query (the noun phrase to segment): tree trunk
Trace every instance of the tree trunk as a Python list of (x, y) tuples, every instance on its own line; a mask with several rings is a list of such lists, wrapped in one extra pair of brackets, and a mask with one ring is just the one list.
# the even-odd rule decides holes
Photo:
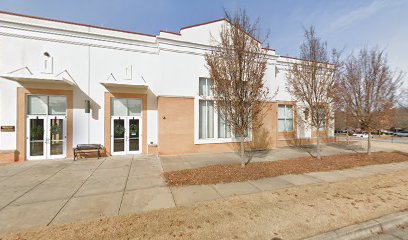
[(369, 131), (368, 134), (368, 139), (367, 150), (367, 154), (370, 155), (371, 153), (371, 131)]
[(348, 130), (346, 133), (347, 145), (349, 145), (349, 135)]
[(244, 156), (245, 158), (244, 153), (245, 153), (244, 150), (244, 138), (243, 134), (241, 134), (240, 141), (240, 154), (241, 164), (241, 168), (244, 168), (245, 166), (245, 161)]
[(316, 141), (317, 145), (317, 159), (319, 160), (321, 159), (320, 150), (320, 138), (319, 129), (318, 127), (316, 132), (317, 134), (317, 143)]

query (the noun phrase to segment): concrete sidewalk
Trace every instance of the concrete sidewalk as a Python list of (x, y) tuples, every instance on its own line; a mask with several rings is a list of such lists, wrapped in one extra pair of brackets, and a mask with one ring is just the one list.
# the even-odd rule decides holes
[[(360, 177), (391, 172), (408, 168), (408, 162), (402, 163), (362, 167), (348, 170), (289, 175), (250, 181), (222, 184), (179, 187), (168, 187), (162, 177), (163, 170), (189, 168), (221, 163), (233, 163), (238, 159), (232, 154), (201, 154), (186, 156), (169, 157), (165, 159), (152, 156), (133, 156), (113, 157), (102, 159), (91, 159), (75, 161), (66, 160), (52, 161), (36, 161), (19, 164), (5, 165), (0, 165), (0, 232), (18, 231), (33, 227), (52, 225), (100, 217), (130, 214), (191, 204), (239, 195), (255, 193), (263, 191), (274, 191), (278, 189), (307, 184), (317, 184), (345, 180), (356, 177)], [(284, 148), (265, 153), (256, 153), (253, 161), (272, 161), (309, 155), (304, 149), (296, 148)], [(340, 146), (329, 145), (324, 148), (323, 154), (335, 154), (355, 152), (354, 150), (344, 149)]]
[[(236, 164), (241, 162), (239, 154), (234, 152), (228, 152), (226, 153), (210, 153), (200, 154), (202, 153), (180, 155), (164, 156), (160, 156), (160, 157), (164, 171), (173, 171), (185, 169), (190, 169), (219, 164)], [(248, 158), (250, 158), (252, 162), (259, 162), (283, 160), (288, 160), (296, 158), (305, 157), (316, 156), (316, 145), (309, 145), (308, 146), (286, 147), (263, 151), (259, 151), (246, 153)], [(326, 144), (322, 144), (322, 150), (321, 155), (326, 156), (342, 154), (361, 153), (366, 152), (366, 149), (362, 148), (360, 142), (357, 142), (353, 145), (348, 145), (336, 143)], [(406, 145), (402, 144), (391, 144), (375, 143), (372, 150), (373, 152), (378, 151), (406, 151)]]
[(233, 196), (255, 193), (265, 191), (272, 191), (280, 189), (303, 185), (318, 184), (341, 181), (345, 181), (349, 179), (389, 173), (395, 171), (408, 169), (408, 162), (402, 162), (404, 163), (399, 163), (379, 165), (374, 165), (343, 170), (324, 172), (316, 172), (297, 175), (286, 175), (269, 178), (239, 182), (221, 184), (207, 185), (197, 185), (178, 187), (171, 187), (176, 206), (190, 205), (195, 203), (213, 200)]
[(123, 157), (113, 157), (105, 159), (94, 159), (74, 161), (65, 160), (55, 161), (40, 161), (0, 166), (0, 232), (18, 231), (26, 228), (58, 224), (98, 217), (122, 215), (147, 211), (155, 209), (174, 207), (174, 201), (171, 193), (161, 176), (162, 170), (161, 163), (157, 157), (127, 156)]

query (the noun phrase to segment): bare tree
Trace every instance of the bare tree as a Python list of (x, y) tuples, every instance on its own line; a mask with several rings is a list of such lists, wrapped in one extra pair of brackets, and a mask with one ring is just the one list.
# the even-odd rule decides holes
[[(400, 94), (398, 98), (398, 105), (400, 105), (396, 108), (395, 121), (394, 127), (405, 128), (403, 129), (408, 129), (408, 87), (402, 90), (401, 90)], [(405, 72), (402, 77), (403, 78), (405, 78)]]
[[(400, 96), (398, 102), (401, 108), (407, 110), (408, 110), (408, 88), (401, 90)], [(405, 74), (404, 75), (405, 77)]]
[(335, 129), (340, 130), (346, 130), (346, 143), (348, 144), (350, 143), (349, 132), (352, 129), (356, 129), (358, 126), (355, 121), (348, 116), (344, 110), (344, 109), (338, 107), (338, 109), (334, 114)]
[(304, 112), (297, 115), (302, 120), (316, 130), (317, 146), (317, 158), (321, 160), (320, 133), (323, 128), (327, 128), (331, 119), (334, 117), (334, 109), (333, 104), (335, 100), (335, 87), (336, 79), (339, 75), (340, 61), (340, 53), (335, 50), (329, 51), (327, 47), (327, 43), (323, 41), (316, 35), (314, 27), (310, 27), (309, 29), (305, 29), (305, 39), (300, 48), (300, 60), (295, 60), (290, 64), (287, 76), (287, 83), (286, 87), (288, 91), (298, 103), (297, 107), (299, 112)]
[(395, 103), (396, 92), (401, 81), (402, 74), (396, 74), (391, 71), (384, 52), (374, 48), (370, 50), (363, 49), (356, 55), (351, 55), (346, 61), (344, 74), (339, 82), (338, 94), (346, 113), (360, 124), (360, 128), (368, 132), (367, 154), (371, 154), (371, 132), (388, 126), (392, 120), (392, 109)]
[(261, 119), (266, 110), (266, 100), (268, 99), (269, 91), (264, 81), (265, 72), (267, 68), (268, 57), (266, 48), (262, 48), (261, 35), (258, 26), (258, 20), (252, 23), (244, 10), (239, 10), (232, 16), (229, 12), (224, 13), (229, 24), (224, 25), (220, 34), (220, 40), (212, 51), (208, 52), (205, 56), (206, 62), (213, 84), (213, 93), (215, 100), (216, 109), (233, 132), (240, 140), (240, 154), (242, 168), (248, 163), (245, 159), (245, 140), (249, 135), (252, 129), (258, 129), (262, 124)]
[(404, 129), (408, 129), (408, 105), (406, 109), (404, 106), (404, 105), (392, 109), (395, 111), (393, 111), (394, 119), (393, 117), (394, 122), (393, 123), (393, 127), (397, 129), (401, 128)]

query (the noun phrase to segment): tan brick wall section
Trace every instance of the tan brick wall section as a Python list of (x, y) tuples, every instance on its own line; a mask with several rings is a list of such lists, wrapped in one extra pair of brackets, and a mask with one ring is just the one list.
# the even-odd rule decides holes
[(277, 117), (276, 113), (277, 109), (277, 103), (267, 103), (267, 109), (263, 117), (262, 126), (258, 129), (252, 129), (253, 141), (247, 144), (250, 149), (259, 150), (276, 148), (277, 141), (276, 143), (277, 123)]
[(16, 161), (17, 161), (17, 151), (11, 150), (3, 150), (5, 151), (0, 151), (0, 163), (12, 163)]
[(159, 126), (158, 133), (159, 133), (158, 140), (159, 154), (163, 155), (187, 153), (208, 152), (229, 152), (234, 151), (234, 144), (194, 144), (194, 98), (189, 98), (158, 97), (158, 128)]
[[(232, 143), (222, 144), (194, 144), (194, 98), (172, 97), (158, 97), (158, 104), (158, 154), (163, 155), (182, 154), (204, 152), (230, 152), (237, 150), (237, 144)], [(314, 143), (315, 139), (296, 139), (296, 131), (285, 133), (278, 132), (277, 125), (277, 110), (278, 104), (294, 104), (294, 102), (277, 102), (272, 103), (268, 103), (268, 110), (263, 119), (263, 126), (258, 130), (253, 130), (253, 141), (246, 146), (255, 149), (269, 149), (279, 147)], [(334, 139), (322, 139), (322, 142), (332, 142)], [(295, 112), (294, 123), (296, 127), (296, 114)]]

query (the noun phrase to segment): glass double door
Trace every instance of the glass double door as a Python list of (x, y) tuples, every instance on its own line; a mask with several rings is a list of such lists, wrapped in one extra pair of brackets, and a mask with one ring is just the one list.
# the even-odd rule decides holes
[(26, 133), (27, 135), (26, 139), (27, 159), (30, 160), (36, 160), (57, 159), (66, 157), (66, 116), (27, 116), (27, 129)]
[(141, 131), (142, 127), (141, 122), (141, 117), (135, 117), (129, 116), (119, 117), (116, 116), (111, 118), (111, 151), (112, 155), (116, 155), (135, 154), (141, 153), (141, 148), (142, 144), (141, 139)]

